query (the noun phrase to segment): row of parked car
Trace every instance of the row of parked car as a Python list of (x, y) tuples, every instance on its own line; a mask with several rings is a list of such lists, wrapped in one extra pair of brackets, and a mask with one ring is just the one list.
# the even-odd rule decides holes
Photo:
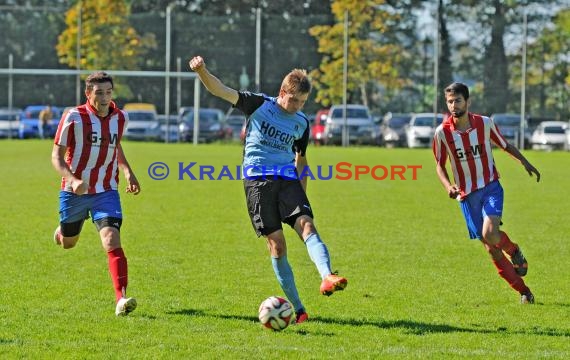
[[(124, 137), (131, 140), (158, 141), (165, 141), (167, 137), (170, 142), (185, 141), (193, 142), (194, 128), (194, 107), (181, 107), (177, 115), (166, 116), (158, 114), (155, 105), (146, 103), (126, 103), (123, 108), (129, 115), (129, 124), (125, 132)], [(221, 140), (238, 139), (243, 136), (245, 117), (237, 113), (227, 116), (221, 109), (207, 108), (199, 108), (199, 133), (198, 141), (206, 143)], [(18, 138), (23, 139), (40, 137), (39, 124), (39, 115), (42, 110), (46, 109), (46, 105), (30, 105), (23, 109), (16, 109), (0, 108), (0, 138)], [(62, 115), (68, 108), (51, 106), (51, 117), (44, 131), (44, 137), (53, 138)]]
[[(177, 115), (158, 115), (153, 104), (134, 103), (132, 104), (125, 104), (124, 109), (129, 114), (129, 125), (124, 134), (124, 138), (132, 140), (165, 141), (168, 135), (168, 142), (194, 142), (194, 129), (195, 107), (181, 107)], [(245, 119), (243, 115), (235, 115), (227, 116), (221, 109), (209, 108), (198, 108), (198, 126), (197, 141), (207, 143), (220, 140), (231, 140), (239, 138)]]
[[(346, 108), (347, 129), (350, 144), (369, 144), (390, 147), (405, 147), (414, 148), (430, 146), (436, 127), (443, 122), (443, 114), (423, 113), (388, 113), (381, 119), (374, 121), (368, 110), (365, 106), (348, 104)], [(525, 124), (524, 141), (524, 147), (543, 150), (562, 149), (570, 150), (570, 123), (559, 121), (544, 121), (530, 127), (527, 120)], [(317, 144), (340, 144), (344, 126), (343, 105), (320, 110), (312, 119), (311, 130), (311, 140)], [(520, 114), (492, 114), (491, 117), (505, 138), (511, 143), (518, 146), (520, 139)]]
[[(363, 105), (347, 104), (345, 111), (343, 105), (333, 106), (329, 109), (321, 109), (312, 120), (311, 131), (311, 140), (317, 144), (332, 145), (341, 144), (343, 130), (346, 129), (349, 144), (363, 144), (393, 147), (425, 147), (430, 146), (435, 127), (443, 122), (443, 116), (439, 114), (435, 116), (431, 113), (401, 114), (388, 113), (382, 121), (374, 121), (367, 107)], [(346, 128), (344, 122), (346, 116)]]
[[(40, 137), (39, 124), (39, 113), (46, 108), (46, 105), (31, 105), (22, 110), (18, 109), (0, 108), (0, 138), (19, 138), (23, 139), (36, 137)], [(46, 127), (44, 136), (49, 137), (53, 137), (56, 131), (62, 112), (60, 108), (51, 105), (51, 119)]]
[[(380, 120), (374, 121), (367, 106), (355, 104), (348, 104), (345, 109), (341, 104), (320, 110), (315, 116), (311, 117), (311, 139), (314, 143), (338, 145), (342, 143), (344, 129), (350, 144), (359, 144), (392, 147), (429, 147), (436, 127), (443, 121), (443, 115), (430, 113), (388, 113)], [(123, 108), (129, 115), (129, 125), (124, 135), (126, 139), (152, 141), (189, 142), (194, 141), (194, 120), (195, 112), (193, 107), (181, 107), (177, 115), (158, 115), (155, 105), (144, 103), (126, 103)], [(222, 110), (213, 108), (199, 108), (199, 122), (198, 141), (207, 143), (220, 140), (243, 140), (245, 133), (245, 116), (237, 110), (226, 115)], [(31, 105), (22, 110), (0, 108), (0, 138), (30, 138), (39, 137), (39, 114), (47, 105)], [(530, 127), (525, 123), (524, 143), (526, 148), (549, 150), (554, 149), (570, 149), (570, 123), (560, 121), (543, 121)], [(520, 141), (520, 116), (516, 114), (495, 114), (491, 116), (507, 140), (516, 146)], [(53, 137), (62, 114), (67, 108), (51, 106), (52, 117), (44, 132), (46, 137)], [(346, 129), (344, 122), (346, 110)]]

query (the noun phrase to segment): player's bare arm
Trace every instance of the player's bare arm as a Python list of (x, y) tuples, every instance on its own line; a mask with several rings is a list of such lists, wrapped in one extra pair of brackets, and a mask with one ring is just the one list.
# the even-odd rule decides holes
[(538, 182), (540, 181), (540, 174), (538, 170), (524, 157), (516, 147), (510, 144), (508, 144), (506, 149), (504, 150), (520, 162), (531, 177), (534, 173), (535, 174)]
[(447, 192), (449, 197), (452, 199), (456, 199), (460, 194), (460, 190), (458, 186), (454, 184), (451, 184), (446, 168), (437, 163), (436, 166), (436, 172), (440, 181)]
[(122, 148), (123, 147), (119, 145), (117, 154), (117, 158), (118, 164), (122, 171), (125, 177), (127, 183), (126, 192), (136, 195), (140, 193), (141, 189), (140, 185), (126, 158)]
[(189, 65), (191, 70), (195, 71), (206, 88), (210, 93), (227, 101), (234, 105), (237, 103), (239, 96), (237, 91), (225, 85), (216, 77), (209, 72), (206, 67), (204, 60), (201, 56), (195, 56), (190, 60)]
[[(299, 176), (303, 173), (304, 169), (308, 166), (308, 162), (306, 156), (302, 156), (301, 153), (296, 153), (295, 159), (296, 169), (297, 169), (297, 173)], [(306, 193), (307, 183), (307, 176), (303, 176), (300, 180), (302, 188)]]
[(52, 151), (52, 164), (55, 170), (64, 178), (66, 182), (71, 184), (72, 189), (75, 194), (80, 195), (85, 194), (88, 189), (88, 184), (81, 179), (77, 178), (73, 173), (65, 161), (65, 156), (67, 149), (67, 147), (60, 145), (54, 144)]

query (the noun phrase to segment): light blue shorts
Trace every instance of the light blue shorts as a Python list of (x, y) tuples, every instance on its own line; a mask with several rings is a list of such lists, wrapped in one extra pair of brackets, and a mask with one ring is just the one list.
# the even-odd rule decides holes
[(502, 187), (498, 180), (492, 182), (483, 188), (469, 194), (460, 204), (466, 223), (470, 238), (473, 239), (482, 239), (482, 231), (483, 221), (486, 216), (502, 216), (504, 195)]
[(60, 223), (72, 223), (89, 218), (90, 213), (93, 221), (109, 217), (118, 218), (122, 218), (122, 211), (118, 191), (111, 190), (95, 194), (77, 195), (73, 193), (65, 191), (60, 191)]

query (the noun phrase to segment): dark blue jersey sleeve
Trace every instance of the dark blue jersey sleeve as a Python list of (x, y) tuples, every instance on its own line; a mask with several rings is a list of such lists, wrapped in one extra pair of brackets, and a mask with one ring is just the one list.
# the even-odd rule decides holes
[(266, 95), (256, 93), (252, 93), (247, 91), (238, 91), (238, 95), (239, 97), (237, 103), (235, 104), (235, 108), (239, 109), (248, 117), (260, 107), (267, 99)]
[(301, 138), (297, 140), (294, 141), (293, 146), (293, 151), (296, 153), (300, 153), (301, 156), (305, 156), (307, 147), (309, 142), (309, 137), (310, 131), (309, 122), (307, 118), (303, 116), (306, 122), (306, 128)]

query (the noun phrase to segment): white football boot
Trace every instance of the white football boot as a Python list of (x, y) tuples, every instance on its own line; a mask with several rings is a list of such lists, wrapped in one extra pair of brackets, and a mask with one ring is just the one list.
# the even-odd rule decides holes
[(135, 298), (125, 298), (123, 297), (117, 302), (115, 314), (117, 315), (115, 316), (125, 316), (136, 309), (137, 305), (137, 302)]

